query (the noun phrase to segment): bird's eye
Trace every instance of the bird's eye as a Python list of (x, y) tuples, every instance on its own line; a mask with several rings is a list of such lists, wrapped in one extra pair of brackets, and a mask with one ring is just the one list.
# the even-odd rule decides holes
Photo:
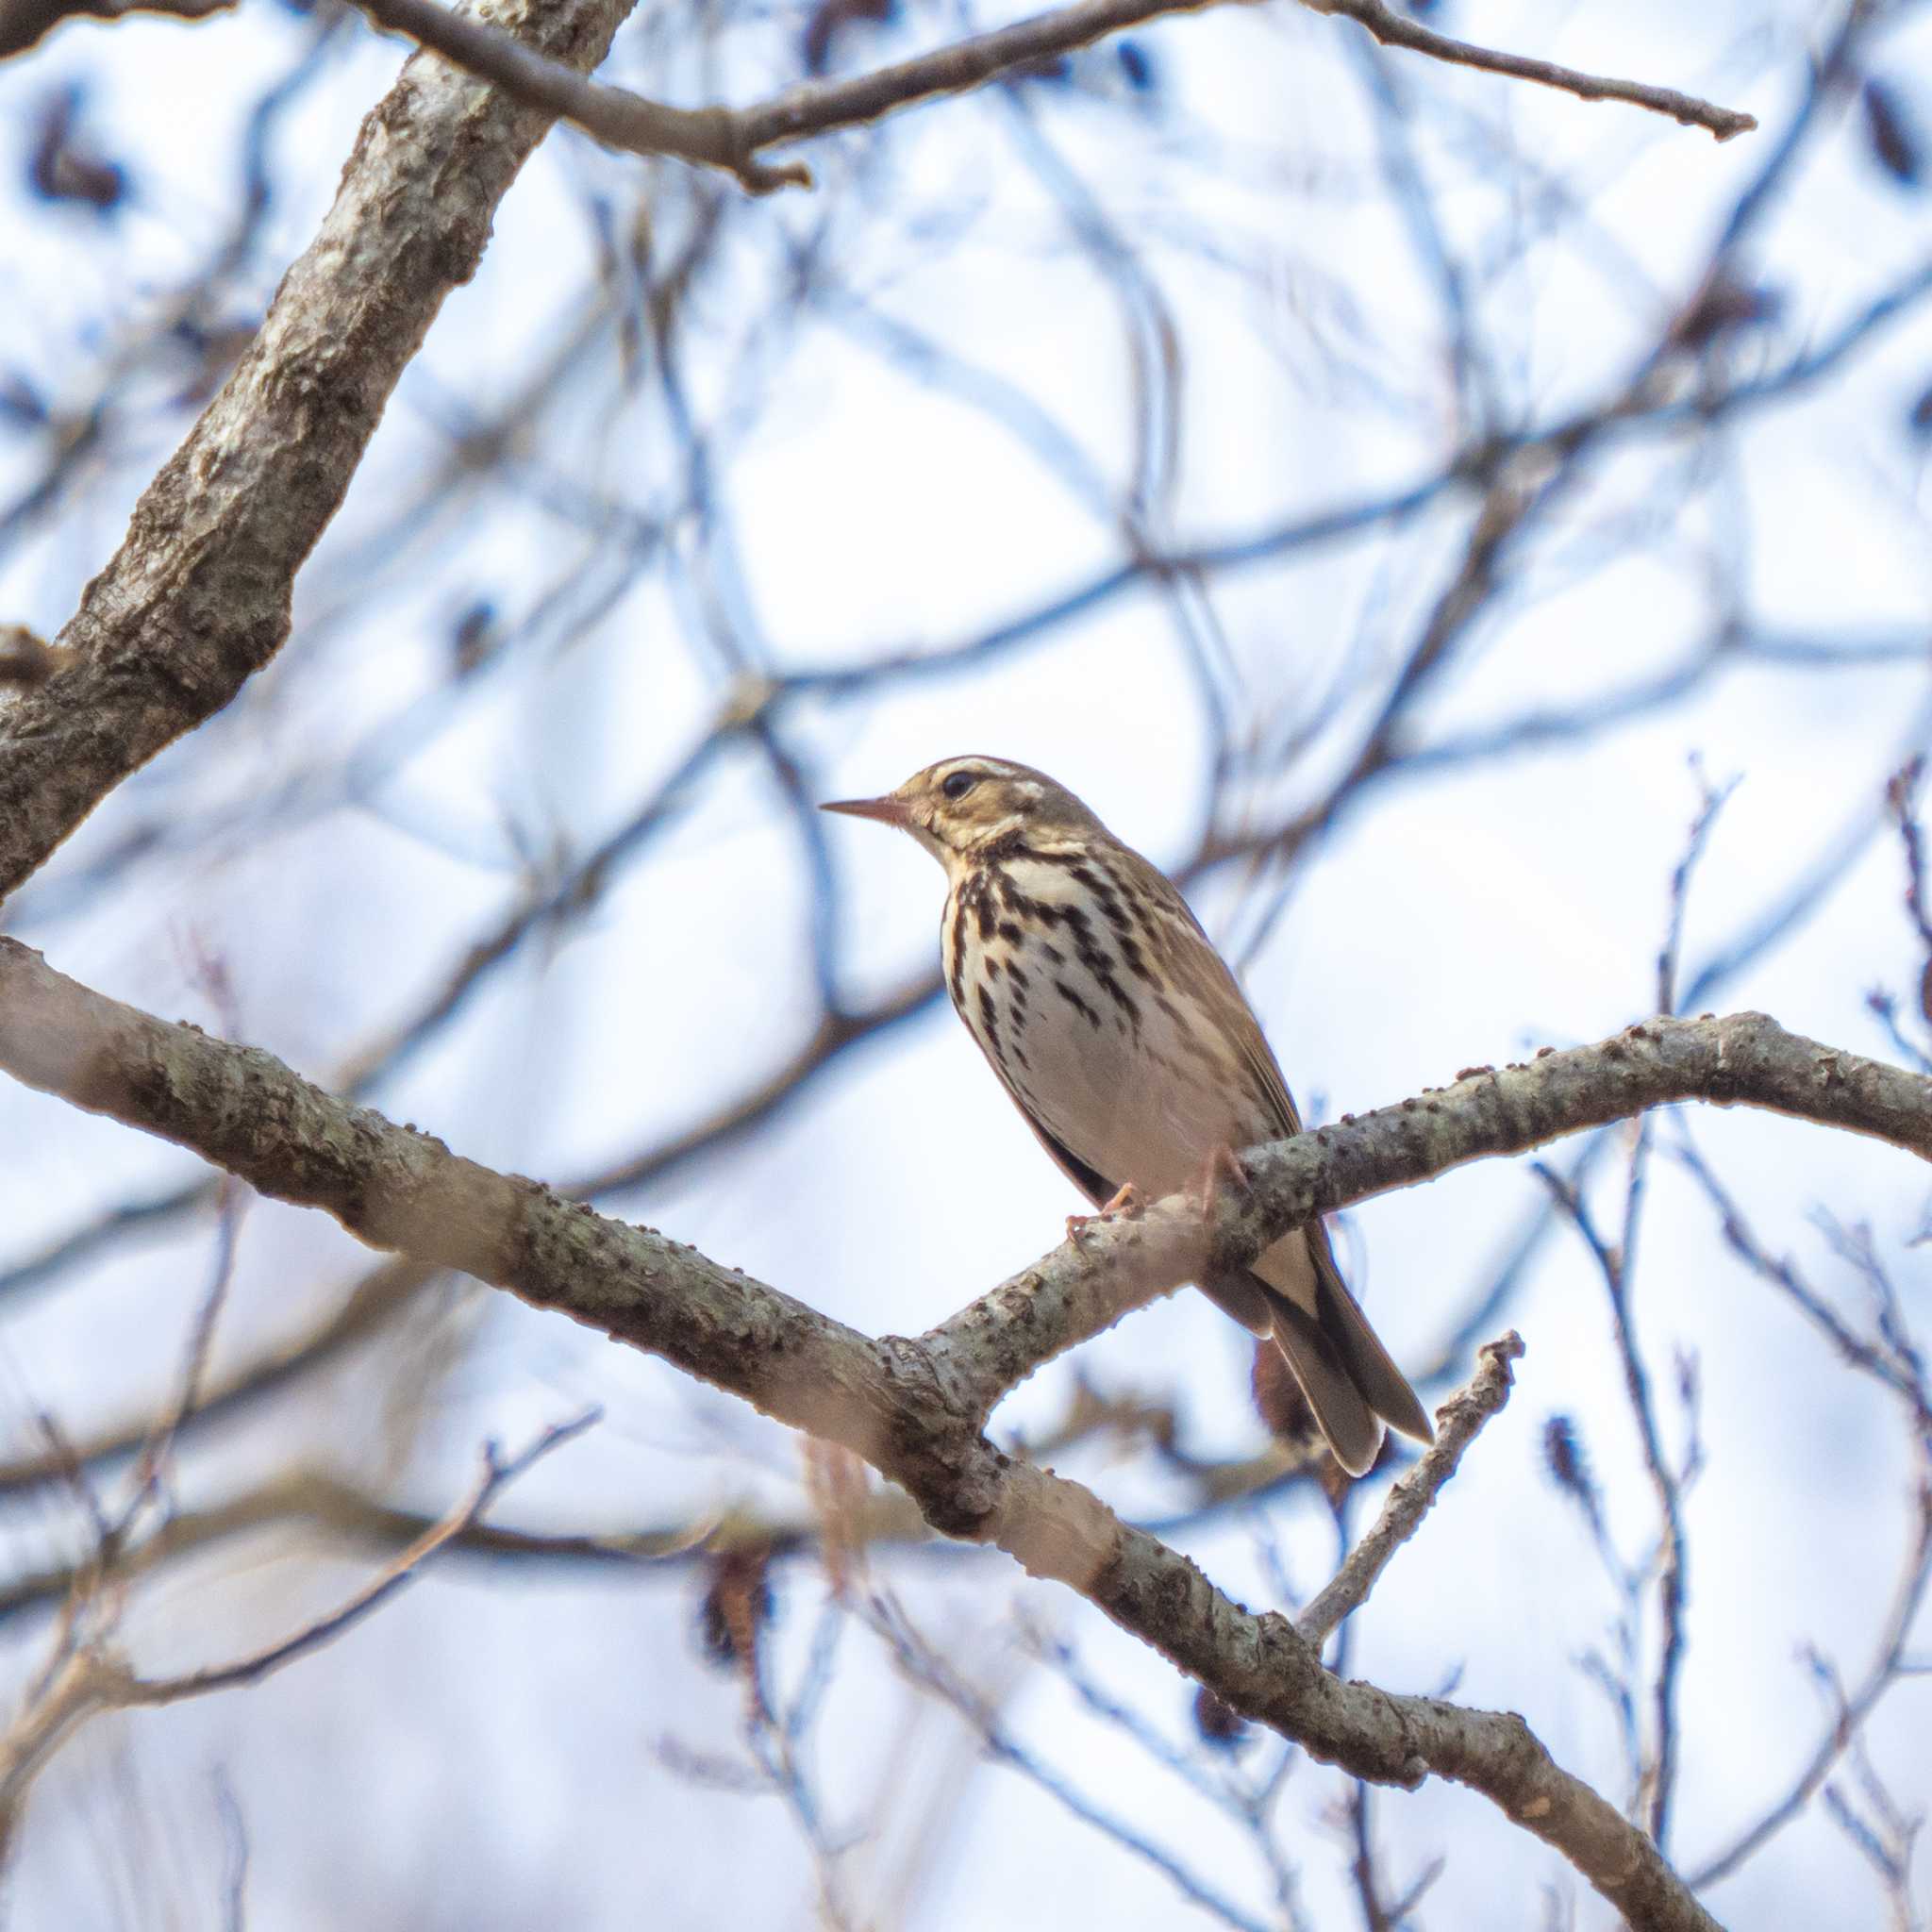
[(941, 791), (948, 800), (957, 801), (964, 797), (977, 782), (977, 774), (968, 772), (955, 772), (942, 780)]

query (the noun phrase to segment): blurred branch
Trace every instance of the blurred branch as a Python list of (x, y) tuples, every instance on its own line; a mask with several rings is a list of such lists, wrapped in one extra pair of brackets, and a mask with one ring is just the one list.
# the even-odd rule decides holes
[(1915, 1495), (1911, 1537), (1872, 1662), (1856, 1689), (1847, 1692), (1832, 1678), (1832, 1707), (1821, 1740), (1790, 1786), (1757, 1819), (1688, 1874), (1690, 1883), (1701, 1891), (1731, 1875), (1805, 1809), (1821, 1789), (1880, 1700), (1902, 1680), (1910, 1668), (1907, 1645), (1932, 1574), (1932, 1486), (1922, 1459), (1919, 1487)]
[[(833, 1521), (817, 1503), (804, 1512), (766, 1512), (733, 1504), (719, 1513), (653, 1526), (564, 1531), (473, 1524), (451, 1541), (450, 1554), (485, 1562), (596, 1570), (646, 1565), (661, 1570), (742, 1549), (758, 1551), (767, 1561), (819, 1550), (832, 1569), (881, 1549), (944, 1551), (960, 1547), (938, 1541), (909, 1497), (896, 1488), (872, 1486)], [(145, 1536), (123, 1542), (116, 1558), (116, 1575), (131, 1581), (192, 1553), (267, 1530), (316, 1531), (379, 1551), (398, 1550), (424, 1533), (433, 1520), (321, 1471), (296, 1469), (204, 1509), (174, 1509)], [(1151, 1437), (1161, 1457), (1192, 1491), (1192, 1505), (1180, 1513), (1139, 1525), (1163, 1537), (1197, 1529), (1213, 1519), (1313, 1474), (1317, 1460), (1294, 1446), (1274, 1443), (1260, 1454), (1222, 1461), (1193, 1457), (1174, 1442), (1172, 1410), (1127, 1397), (1101, 1397), (1080, 1383), (1061, 1424), (1036, 1441), (1015, 1441), (1008, 1453), (1041, 1464), (1093, 1440)], [(16, 1574), (0, 1585), (0, 1620), (58, 1601), (72, 1591), (92, 1558)], [(89, 1478), (99, 1453), (63, 1440), (42, 1457), (13, 1466), (1, 1489)], [(115, 1446), (123, 1455), (138, 1445), (137, 1437)]]
[[(468, 75), (410, 69), (371, 114), (315, 242), (288, 272), (270, 311), (232, 375), (138, 503), (120, 551), (92, 581), (57, 642), (68, 661), (0, 714), (0, 899), (25, 880), (112, 788), (164, 747), (223, 708), (287, 639), (292, 578), (340, 504), (391, 391), (449, 291), (475, 273), (498, 204), (549, 125), (545, 117), (501, 96), (482, 95)], [(627, 0), (567, 0), (542, 7), (523, 2), (508, 16), (546, 56), (587, 66), (603, 58)]]
[(0, 625), (0, 691), (37, 689), (59, 666), (58, 654), (33, 631), (18, 624)]
[(1813, 1675), (1828, 1693), (1830, 1711), (1822, 1738), (1781, 1795), (1689, 1875), (1699, 1890), (1731, 1876), (1807, 1807), (1846, 1752), (1854, 1748), (1867, 1721), (1882, 1700), (1919, 1667), (1908, 1647), (1932, 1578), (1932, 1391), (1923, 1355), (1905, 1330), (1894, 1294), (1868, 1253), (1852, 1258), (1871, 1265), (1878, 1306), (1873, 1334), (1863, 1335), (1788, 1260), (1767, 1252), (1740, 1209), (1685, 1134), (1672, 1150), (1706, 1193), (1721, 1216), (1724, 1239), (1735, 1254), (1782, 1295), (1830, 1342), (1849, 1369), (1871, 1377), (1899, 1402), (1915, 1456), (1909, 1536), (1892, 1595), (1870, 1664), (1855, 1688), (1845, 1689), (1836, 1670), (1814, 1652), (1807, 1653)]
[(686, 109), (654, 102), (630, 91), (591, 81), (574, 67), (550, 59), (484, 21), (424, 0), (356, 0), (376, 25), (403, 34), (499, 89), (510, 99), (574, 124), (608, 147), (639, 155), (666, 155), (732, 172), (750, 192), (765, 192), (784, 185), (809, 185), (809, 173), (799, 163), (770, 166), (758, 160), (745, 116), (724, 108)]
[(1250, 1727), (1204, 1687), (1196, 1691), (1192, 1710), (1193, 1747), (1180, 1745), (1131, 1704), (1090, 1674), (1073, 1643), (1023, 1614), (1020, 1621), (1021, 1643), (1066, 1684), (1088, 1717), (1136, 1747), (1146, 1758), (1214, 1807), (1250, 1841), (1260, 1868), (1267, 1874), (1274, 1891), (1280, 1932), (1313, 1932), (1301, 1899), (1299, 1874), (1278, 1840), (1276, 1798), (1296, 1757), (1291, 1747), (1270, 1754), (1271, 1760), (1244, 1767), (1241, 1760), (1254, 1738)]
[(238, 0), (0, 0), (0, 60), (29, 50), (63, 21), (73, 17), (114, 21), (135, 14), (163, 15), (191, 20), (203, 19), (235, 6)]
[(1932, 1158), (1932, 1082), (1790, 1036), (1762, 1016), (1646, 1023), (1598, 1045), (1554, 1054), (1261, 1150), (1250, 1160), (1251, 1193), (1219, 1203), (1212, 1224), (1183, 1196), (1072, 1241), (924, 1338), (873, 1340), (654, 1232), (612, 1223), (531, 1181), (493, 1174), (425, 1136), (330, 1098), (266, 1055), (156, 1020), (67, 981), (19, 942), (0, 940), (0, 1063), (28, 1083), (188, 1145), (276, 1198), (325, 1208), (363, 1240), (476, 1274), (740, 1394), (777, 1419), (844, 1444), (904, 1487), (941, 1534), (998, 1544), (1035, 1574), (1061, 1580), (1243, 1712), (1358, 1776), (1409, 1788), (1433, 1774), (1471, 1784), (1557, 1847), (1636, 1925), (1707, 1926), (1709, 1923), (1654, 1846), (1593, 1791), (1557, 1768), (1518, 1718), (1340, 1683), (1283, 1618), (1253, 1616), (1220, 1593), (1182, 1557), (1122, 1522), (1082, 1487), (999, 1455), (979, 1432), (991, 1402), (1045, 1359), (1209, 1266), (1241, 1263), (1317, 1211), (1675, 1099), (1756, 1105), (1875, 1136)]
[(175, 1398), (159, 1416), (142, 1446), (133, 1477), (132, 1492), (104, 1543), (101, 1559), (111, 1567), (116, 1563), (146, 1503), (158, 1493), (181, 1429), (195, 1411), (202, 1395), (216, 1328), (231, 1291), (245, 1198), (232, 1177), (224, 1176), (214, 1273), (196, 1310)]
[[(1018, 1773), (1072, 1814), (1163, 1874), (1185, 1900), (1238, 1932), (1269, 1932), (1269, 1927), (1241, 1909), (1167, 1848), (1130, 1823), (1098, 1807), (1070, 1777), (1048, 1763), (1012, 1733), (991, 1699), (975, 1689), (938, 1648), (924, 1640), (896, 1605), (881, 1600), (871, 1606), (873, 1627), (887, 1645), (897, 1667), (908, 1679), (935, 1694), (973, 1728), (987, 1757)], [(1117, 1723), (1125, 1713), (1116, 1709), (1109, 1714)]]
[[(1932, 915), (1927, 909), (1925, 839), (1918, 811), (1918, 795), (1924, 774), (1924, 757), (1915, 757), (1894, 775), (1887, 789), (1888, 808), (1900, 833), (1907, 871), (1906, 911), (1925, 955), (1920, 977), (1918, 1006), (1921, 1018), (1932, 1023)], [(1918, 1049), (1918, 1057), (1924, 1062), (1924, 1050)]]
[(1863, 1338), (1830, 1302), (1802, 1276), (1792, 1262), (1771, 1255), (1750, 1226), (1740, 1206), (1697, 1151), (1688, 1135), (1680, 1135), (1671, 1151), (1701, 1187), (1720, 1215), (1724, 1239), (1734, 1254), (1755, 1273), (1780, 1291), (1830, 1344), (1846, 1365), (1873, 1376), (1913, 1408), (1921, 1431), (1932, 1436), (1932, 1392), (1924, 1388), (1917, 1364), (1903, 1360), (1881, 1338)]
[[(803, 163), (770, 164), (758, 158), (764, 148), (875, 121), (908, 105), (975, 89), (1014, 71), (1060, 58), (1161, 15), (1197, 10), (1213, 0), (1084, 0), (850, 79), (804, 83), (751, 108), (682, 108), (651, 100), (628, 90), (590, 80), (480, 21), (426, 0), (355, 0), (372, 21), (413, 39), (533, 107), (571, 122), (610, 149), (641, 156), (665, 156), (725, 170), (754, 194), (811, 182)], [(1661, 87), (1591, 75), (1543, 61), (1480, 48), (1398, 18), (1379, 0), (1303, 0), (1314, 11), (1347, 15), (1382, 41), (1443, 60), (1558, 88), (1588, 100), (1620, 100), (1707, 129), (1722, 142), (1757, 126), (1755, 118)]]
[[(342, 1302), (300, 1334), (221, 1376), (198, 1397), (191, 1415), (184, 1416), (174, 1433), (178, 1440), (207, 1424), (230, 1419), (249, 1407), (285, 1389), (291, 1380), (340, 1357), (345, 1352), (381, 1330), (434, 1274), (407, 1257), (390, 1257), (369, 1272)], [(156, 1417), (144, 1412), (132, 1419), (106, 1426), (73, 1445), (79, 1465), (87, 1470), (140, 1452), (156, 1432)], [(42, 1486), (61, 1474), (53, 1457), (38, 1455), (0, 1462), (0, 1498)]]
[[(1653, 1562), (1657, 1584), (1660, 1638), (1653, 1697), (1655, 1715), (1647, 1752), (1640, 1751), (1635, 1799), (1654, 1838), (1664, 1843), (1674, 1789), (1678, 1743), (1677, 1688), (1685, 1640), (1684, 1614), (1688, 1586), (1688, 1553), (1681, 1506), (1684, 1478), (1664, 1457), (1649, 1372), (1637, 1340), (1629, 1300), (1639, 1205), (1642, 1197), (1646, 1147), (1641, 1140), (1633, 1146), (1627, 1187), (1624, 1240), (1613, 1244), (1599, 1231), (1580, 1190), (1540, 1162), (1537, 1171), (1577, 1230), (1594, 1260), (1608, 1296), (1624, 1384), (1657, 1509), (1659, 1536)], [(1641, 1568), (1621, 1579), (1634, 1604), (1645, 1572)], [(1660, 970), (1667, 979), (1674, 953), (1667, 942)], [(1631, 1695), (1628, 1686), (1615, 1686), (1620, 1702)]]
[(1299, 1634), (1319, 1649), (1339, 1624), (1365, 1602), (1397, 1550), (1413, 1537), (1480, 1430), (1507, 1403), (1513, 1379), (1511, 1364), (1524, 1354), (1521, 1338), (1512, 1330), (1481, 1347), (1476, 1374), (1468, 1386), (1437, 1410), (1438, 1437), (1416, 1464), (1391, 1486), (1376, 1523), (1355, 1546), (1338, 1573), (1295, 1621)]
[(1757, 127), (1756, 117), (1652, 84), (1595, 76), (1551, 62), (1481, 47), (1457, 40), (1395, 12), (1384, 0), (1301, 0), (1310, 10), (1354, 19), (1381, 43), (1419, 52), (1444, 62), (1524, 80), (1572, 93), (1587, 101), (1616, 100), (1710, 131), (1720, 142)]
[(1924, 1921), (1912, 1896), (1911, 1865), (1924, 1816), (1902, 1806), (1881, 1780), (1861, 1740), (1854, 1742), (1847, 1755), (1857, 1785), (1857, 1801), (1842, 1784), (1826, 1785), (1824, 1796), (1826, 1812), (1875, 1874), (1887, 1904), (1887, 1918), (1893, 1932), (1924, 1932)]
[[(436, 1518), (385, 1502), (326, 1474), (295, 1471), (205, 1509), (178, 1509), (117, 1557), (116, 1579), (130, 1583), (184, 1556), (263, 1531), (317, 1530), (377, 1552), (401, 1552), (436, 1527)], [(808, 1533), (803, 1524), (751, 1524), (729, 1517), (631, 1531), (540, 1533), (472, 1521), (447, 1540), (448, 1554), (491, 1560), (519, 1558), (603, 1569), (665, 1562), (745, 1541), (779, 1553), (802, 1543)], [(87, 1566), (63, 1564), (0, 1584), (0, 1620), (66, 1595)], [(924, 1535), (924, 1528), (904, 1497), (888, 1491), (877, 1499), (878, 1534)]]
[(522, 1452), (505, 1460), (493, 1444), (487, 1445), (478, 1479), (465, 1501), (395, 1557), (336, 1610), (266, 1648), (219, 1665), (167, 1678), (140, 1677), (108, 1644), (115, 1612), (108, 1608), (106, 1629), (87, 1630), (89, 1604), (75, 1606), (58, 1640), (55, 1654), (33, 1686), (22, 1713), (0, 1740), (0, 1849), (12, 1841), (30, 1784), (48, 1758), (83, 1721), (105, 1710), (157, 1707), (256, 1682), (344, 1634), (408, 1583), (425, 1560), (478, 1520), (501, 1491), (538, 1460), (591, 1426), (599, 1415), (593, 1408), (567, 1424), (550, 1427)]
[[(340, 498), (386, 393), (448, 286), (470, 271), (491, 206), (541, 128), (498, 116), (518, 152), (491, 147), (491, 179), (463, 182), (463, 193), (423, 192), (431, 153), (446, 153), (431, 124), (471, 96), (412, 76), (396, 92), (422, 120), (397, 119), (403, 138), (359, 148), (323, 235), (293, 272), (238, 371), (139, 507), (128, 539), (62, 637), (72, 663), (0, 721), (0, 893), (10, 891), (120, 778), (225, 704), (286, 635), (288, 583)], [(1408, 493), (1414, 505), (1469, 475), (1491, 474), (1505, 449), (1557, 455), (1586, 432), (1641, 421), (1707, 429), (1733, 408), (1790, 394), (1922, 298), (1932, 282), (1928, 264), (1869, 305), (1824, 344), (1746, 384), (1687, 397), (1667, 363), (1686, 347), (1670, 330), (1629, 393), (1593, 413), (1494, 449), (1458, 451), (1445, 473)], [(1268, 539), (1136, 558), (1102, 581), (1000, 629), (1008, 638), (1060, 622), (1153, 572), (1163, 578), (1256, 559), (1277, 549)], [(754, 142), (794, 138), (855, 88), (904, 92), (914, 74), (960, 57), (952, 49), (858, 81), (805, 87), (748, 113), (772, 117), (748, 128)], [(1867, 9), (1856, 8), (1798, 117), (1735, 208), (1720, 247), (1730, 250), (1792, 160)], [(415, 192), (390, 196), (383, 177), (400, 154)], [(308, 411), (305, 398), (341, 388), (344, 408)], [(963, 45), (984, 51), (1037, 25), (1025, 24)], [(552, 50), (589, 62), (598, 50), (575, 43)], [(584, 26), (569, 17), (553, 24), (560, 42)], [(329, 307), (340, 282), (360, 300)], [(1130, 10), (1105, 15), (1116, 25), (1141, 17)], [(612, 24), (600, 18), (590, 37), (607, 37)], [(202, 465), (221, 487), (203, 488)]]

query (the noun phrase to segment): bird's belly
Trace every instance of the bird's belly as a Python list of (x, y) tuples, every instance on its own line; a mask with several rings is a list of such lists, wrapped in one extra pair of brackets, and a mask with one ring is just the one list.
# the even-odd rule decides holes
[(1156, 1198), (1199, 1179), (1204, 1161), (1218, 1142), (1242, 1146), (1261, 1134), (1241, 1132), (1241, 1083), (1214, 1042), (1196, 1036), (1140, 987), (1125, 988), (1125, 1004), (1071, 959), (1049, 974), (1035, 970), (1020, 1001), (992, 982), (991, 1022), (984, 1009), (966, 1015), (979, 1042), (1046, 1133), (1113, 1186), (1131, 1181), (1143, 1193)]

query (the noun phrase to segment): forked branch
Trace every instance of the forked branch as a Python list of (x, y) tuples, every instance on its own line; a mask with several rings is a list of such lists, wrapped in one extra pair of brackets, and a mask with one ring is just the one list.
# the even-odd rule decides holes
[(1239, 1709), (1361, 1778), (1408, 1787), (1436, 1774), (1472, 1785), (1567, 1857), (1634, 1925), (1676, 1928), (1712, 1924), (1643, 1833), (1551, 1759), (1519, 1718), (1338, 1681), (1290, 1621), (1236, 1606), (1182, 1556), (1122, 1522), (1082, 1487), (999, 1455), (980, 1431), (991, 1404), (1041, 1362), (1202, 1269), (1245, 1259), (1314, 1213), (1675, 1100), (1752, 1105), (1874, 1136), (1932, 1158), (1932, 1081), (1791, 1036), (1762, 1015), (1650, 1022), (1598, 1044), (1470, 1075), (1451, 1087), (1254, 1152), (1248, 1195), (1224, 1199), (1211, 1226), (1180, 1196), (1061, 1247), (922, 1339), (871, 1339), (656, 1233), (607, 1220), (531, 1181), (490, 1172), (429, 1137), (328, 1096), (271, 1058), (151, 1017), (67, 980), (19, 942), (0, 939), (0, 1064), (27, 1083), (189, 1147), (275, 1197), (325, 1209), (366, 1241), (469, 1273), (658, 1355), (794, 1425), (846, 1445), (903, 1486), (941, 1533), (996, 1543), (1036, 1574), (1063, 1581)]

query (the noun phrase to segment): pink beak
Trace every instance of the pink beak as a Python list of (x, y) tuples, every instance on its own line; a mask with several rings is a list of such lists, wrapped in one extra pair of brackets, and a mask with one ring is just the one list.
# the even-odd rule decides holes
[(904, 829), (910, 826), (910, 812), (906, 803), (893, 795), (890, 794), (876, 798), (829, 802), (823, 804), (821, 809), (872, 820)]

